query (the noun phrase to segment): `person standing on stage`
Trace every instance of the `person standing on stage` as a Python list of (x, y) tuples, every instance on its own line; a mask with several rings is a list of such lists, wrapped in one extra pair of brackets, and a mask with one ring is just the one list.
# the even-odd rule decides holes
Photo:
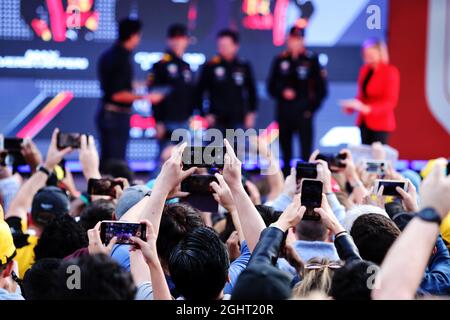
[(360, 128), (362, 141), (363, 144), (369, 145), (375, 142), (380, 142), (384, 144), (388, 142), (389, 133), (395, 130), (396, 124), (394, 110), (398, 103), (400, 88), (400, 77), (399, 70), (394, 66), (389, 63), (388, 51), (384, 43), (376, 39), (369, 39), (363, 43), (363, 56), (364, 64), (360, 71), (358, 83), (358, 94), (356, 99), (345, 100), (341, 102), (344, 112), (348, 113), (359, 112), (358, 116), (357, 123)]
[(201, 110), (205, 93), (206, 93), (209, 101), (209, 107), (206, 113), (206, 119), (209, 126), (217, 128), (225, 133), (225, 129), (253, 128), (255, 124), (255, 118), (258, 100), (253, 72), (251, 66), (248, 62), (242, 60), (238, 58), (239, 44), (239, 34), (231, 30), (223, 30), (217, 34), (217, 49), (218, 55), (215, 56), (203, 66), (199, 79), (196, 92), (196, 101)]
[(183, 60), (183, 56), (189, 44), (189, 38), (187, 28), (181, 24), (174, 24), (169, 27), (167, 35), (167, 44), (168, 48), (160, 61), (155, 63), (149, 75), (148, 83), (150, 91), (160, 91), (166, 94), (165, 98), (159, 103), (153, 105), (153, 113), (156, 123), (156, 136), (160, 143), (160, 148), (169, 140), (172, 132), (177, 129), (189, 129), (189, 119), (193, 113), (193, 96), (194, 88), (193, 75), (189, 64)]
[(317, 55), (311, 52), (306, 50), (304, 43), (304, 29), (297, 27), (293, 27), (290, 31), (287, 40), (287, 50), (276, 57), (273, 61), (267, 85), (269, 93), (277, 101), (277, 118), (279, 125), (279, 136), (284, 162), (284, 172), (287, 176), (290, 171), (290, 161), (292, 158), (292, 148), (293, 136), (297, 131), (300, 135), (301, 149), (301, 156), (303, 160), (307, 160), (312, 152), (313, 144), (313, 120), (315, 112), (318, 110), (327, 94), (327, 88), (326, 71), (321, 67)]
[(96, 121), (99, 134), (101, 149), (101, 169), (103, 170), (111, 160), (126, 160), (126, 149), (129, 137), (130, 125), (131, 107), (134, 101), (144, 99), (148, 100), (151, 103), (157, 103), (164, 97), (160, 94), (155, 93), (143, 96), (134, 94), (132, 85), (133, 77), (133, 67), (130, 60), (131, 52), (139, 45), (141, 38), (141, 30), (142, 26), (140, 20), (124, 19), (119, 24), (119, 37), (116, 43), (112, 47), (102, 54), (98, 62), (98, 75), (103, 96), (99, 110), (96, 117)]

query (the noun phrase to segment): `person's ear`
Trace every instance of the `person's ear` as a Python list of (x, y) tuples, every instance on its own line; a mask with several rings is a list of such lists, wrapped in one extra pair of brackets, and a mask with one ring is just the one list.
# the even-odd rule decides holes
[(4, 270), (2, 272), (0, 278), (6, 278), (10, 276), (13, 270), (14, 262), (15, 261), (10, 261), (6, 266)]

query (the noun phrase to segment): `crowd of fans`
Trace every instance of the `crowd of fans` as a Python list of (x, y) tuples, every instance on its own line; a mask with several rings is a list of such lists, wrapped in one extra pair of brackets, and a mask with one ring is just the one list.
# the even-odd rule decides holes
[[(210, 186), (219, 205), (219, 212), (202, 212), (182, 200), (188, 195), (180, 190), (180, 184), (187, 176), (204, 172), (197, 168), (183, 169), (182, 156), (185, 144), (170, 147), (162, 155), (160, 173), (147, 183), (137, 181), (125, 164), (116, 163), (101, 175), (97, 150), (92, 136), (83, 136), (78, 152), (84, 179), (111, 177), (120, 182), (113, 197), (97, 196), (79, 192), (69, 169), (61, 167), (61, 161), (72, 149), (59, 150), (56, 145), (56, 128), (44, 161), (34, 143), (28, 139), (23, 145), (22, 152), (33, 173), (26, 179), (2, 166), (0, 176), (0, 189), (2, 209), (0, 213), (0, 300), (71, 299), (166, 300), (201, 300), (334, 299), (338, 300), (363, 299), (409, 299), (450, 296), (450, 221), (447, 216), (450, 211), (450, 177), (446, 171), (447, 159), (432, 160), (422, 172), (397, 172), (391, 163), (383, 179), (408, 181), (406, 190), (398, 188), (399, 197), (386, 197), (372, 187), (377, 175), (368, 173), (354, 160), (350, 151), (345, 149), (340, 152), (346, 155), (343, 168), (330, 168), (327, 162), (316, 159), (318, 151), (308, 160), (317, 164), (318, 179), (323, 183), (322, 205), (314, 211), (320, 216), (320, 220), (306, 220), (295, 169), (285, 178), (276, 159), (263, 144), (259, 147), (275, 170), (266, 176), (250, 176), (243, 179), (242, 165), (228, 141), (224, 140), (226, 151), (224, 168), (215, 174), (217, 181)], [(133, 244), (117, 244), (115, 237), (108, 243), (102, 243), (100, 224), (106, 220), (143, 223), (146, 228), (146, 239), (131, 237)], [(372, 146), (374, 160), (384, 160), (383, 146), (376, 144)]]

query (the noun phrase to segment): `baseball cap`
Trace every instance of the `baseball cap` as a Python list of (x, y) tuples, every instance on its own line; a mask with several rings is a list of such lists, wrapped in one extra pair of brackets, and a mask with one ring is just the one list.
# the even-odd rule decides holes
[(290, 36), (294, 37), (298, 37), (302, 38), (305, 37), (305, 28), (300, 27), (296, 26), (294, 26), (290, 29), (289, 34)]
[(271, 265), (261, 263), (257, 263), (251, 265), (241, 273), (233, 290), (231, 298), (233, 300), (284, 300), (289, 298), (291, 294), (290, 279), (286, 273)]
[(185, 25), (176, 23), (178, 24), (173, 24), (169, 26), (167, 33), (167, 38), (171, 39), (172, 38), (180, 37), (184, 37), (188, 36), (188, 31)]
[(9, 225), (4, 221), (4, 216), (3, 209), (0, 205), (0, 266), (4, 265), (13, 259), (16, 253), (16, 249), (14, 244), (13, 239)]
[(70, 209), (70, 202), (68, 197), (66, 193), (61, 189), (57, 187), (53, 186), (48, 186), (39, 190), (36, 194), (33, 199), (31, 213), (33, 221), (45, 226), (56, 216), (59, 216), (64, 214), (68, 214)]
[(126, 188), (123, 192), (117, 203), (115, 213), (116, 219), (119, 220), (127, 211), (141, 200), (150, 190), (146, 185), (137, 185)]

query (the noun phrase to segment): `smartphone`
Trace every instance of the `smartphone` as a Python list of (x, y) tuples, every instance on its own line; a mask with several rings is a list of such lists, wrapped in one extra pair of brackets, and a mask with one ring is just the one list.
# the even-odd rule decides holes
[(122, 188), (124, 187), (122, 181), (116, 181), (112, 179), (105, 178), (101, 179), (92, 179), (92, 178), (88, 180), (88, 193), (91, 195), (97, 195), (110, 196), (114, 198), (116, 197), (116, 195), (115, 186), (119, 186)]
[(407, 186), (408, 186), (406, 181), (385, 180), (376, 180), (374, 184), (374, 189), (377, 193), (382, 185), (384, 188), (382, 196), (393, 196), (400, 197), (400, 194), (397, 192), (396, 187), (399, 187), (404, 190), (407, 191)]
[(317, 177), (317, 164), (313, 163), (304, 162), (298, 161), (296, 167), (296, 178), (298, 183), (301, 179), (316, 179)]
[(186, 168), (194, 167), (205, 168), (223, 168), (224, 164), (224, 156), (226, 152), (226, 148), (217, 146), (193, 146), (189, 147), (186, 147), (183, 153), (182, 158), (183, 167)]
[(308, 179), (303, 179), (301, 183), (301, 204), (306, 207), (306, 211), (304, 215), (303, 220), (311, 220), (316, 221), (320, 220), (320, 215), (313, 210), (321, 207), (322, 200), (323, 184), (320, 180)]
[(347, 166), (340, 160), (344, 160), (348, 157), (346, 153), (332, 154), (322, 153), (315, 158), (318, 160), (322, 160), (328, 163), (328, 165), (331, 170), (331, 167), (344, 168)]
[(367, 160), (365, 163), (365, 168), (366, 172), (371, 173), (373, 173), (381, 176), (386, 174), (386, 172), (388, 165), (386, 161), (374, 160)]
[(81, 138), (82, 134), (80, 133), (63, 133), (59, 132), (57, 136), (57, 148), (61, 150), (62, 149), (66, 149), (64, 148), (70, 147), (74, 149), (79, 149), (81, 145)]
[(450, 176), (450, 160), (447, 165), (447, 175)]
[(23, 140), (22, 138), (8, 137), (6, 138), (4, 138), (4, 149), (8, 151), (10, 153), (20, 153), (22, 149)]
[(192, 175), (184, 179), (181, 183), (181, 191), (185, 192), (201, 194), (207, 194), (214, 193), (210, 185), (213, 181), (219, 183), (214, 175)]
[(100, 228), (100, 236), (103, 243), (108, 244), (113, 237), (117, 237), (117, 244), (133, 244), (129, 237), (134, 236), (146, 241), (146, 225), (144, 224), (126, 222), (118, 221), (102, 221)]

